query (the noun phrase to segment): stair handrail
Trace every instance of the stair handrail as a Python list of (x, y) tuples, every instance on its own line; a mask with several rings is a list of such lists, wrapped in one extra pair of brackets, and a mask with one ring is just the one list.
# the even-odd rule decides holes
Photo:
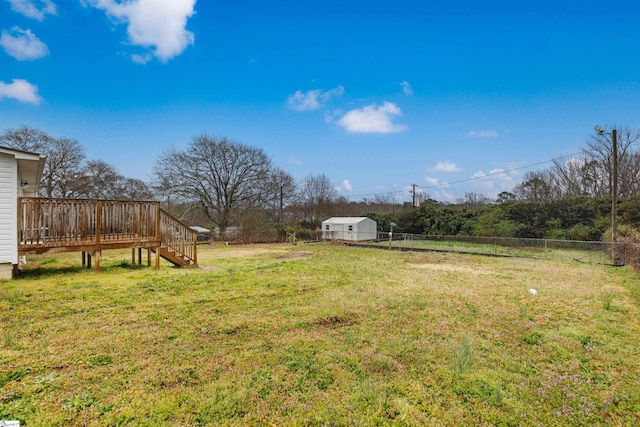
[(178, 256), (188, 259), (197, 267), (197, 232), (195, 231), (166, 211), (160, 207), (160, 213), (159, 217), (160, 227), (161, 247), (173, 252)]

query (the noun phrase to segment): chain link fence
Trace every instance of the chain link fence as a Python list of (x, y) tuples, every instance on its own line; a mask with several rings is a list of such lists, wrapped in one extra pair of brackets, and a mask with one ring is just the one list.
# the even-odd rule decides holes
[(638, 250), (638, 244), (626, 242), (579, 241), (563, 240), (515, 238), (463, 236), (443, 236), (380, 232), (375, 241), (359, 242), (343, 242), (349, 244), (395, 250), (420, 251), (433, 251), (480, 254), (486, 255), (564, 261), (621, 266), (630, 264)]

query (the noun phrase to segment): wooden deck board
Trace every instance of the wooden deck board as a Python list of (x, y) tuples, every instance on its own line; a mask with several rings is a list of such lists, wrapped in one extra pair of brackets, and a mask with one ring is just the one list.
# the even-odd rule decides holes
[(19, 245), (19, 256), (50, 253), (75, 252), (86, 252), (104, 250), (131, 248), (154, 248), (162, 246), (160, 240), (120, 240), (116, 242), (102, 242), (98, 244), (92, 241), (86, 242), (75, 242), (72, 244), (65, 244), (61, 243), (56, 245), (53, 244), (41, 245), (34, 244), (30, 245)]
[(159, 202), (149, 201), (127, 201), (76, 199), (31, 198), (19, 198), (18, 207), (19, 218), (18, 231), (18, 252), (20, 256), (26, 255), (62, 252), (96, 252), (104, 250), (130, 248), (165, 249), (169, 252), (178, 254), (180, 258), (189, 261), (181, 265), (197, 265), (197, 233), (160, 208)]

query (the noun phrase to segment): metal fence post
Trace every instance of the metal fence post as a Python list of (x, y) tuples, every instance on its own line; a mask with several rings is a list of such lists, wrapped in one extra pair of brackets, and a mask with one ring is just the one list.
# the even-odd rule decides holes
[(548, 252), (547, 239), (544, 239), (544, 246), (545, 260), (548, 260)]

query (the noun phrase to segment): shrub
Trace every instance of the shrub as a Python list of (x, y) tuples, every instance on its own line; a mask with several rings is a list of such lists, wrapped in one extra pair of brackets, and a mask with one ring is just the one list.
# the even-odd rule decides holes
[[(640, 274), (640, 231), (628, 225), (621, 225), (618, 229), (618, 241), (624, 242), (624, 244), (614, 246), (614, 258), (617, 260), (622, 260), (624, 264), (629, 265), (633, 268), (636, 273)], [(607, 232), (610, 236), (610, 231)]]

